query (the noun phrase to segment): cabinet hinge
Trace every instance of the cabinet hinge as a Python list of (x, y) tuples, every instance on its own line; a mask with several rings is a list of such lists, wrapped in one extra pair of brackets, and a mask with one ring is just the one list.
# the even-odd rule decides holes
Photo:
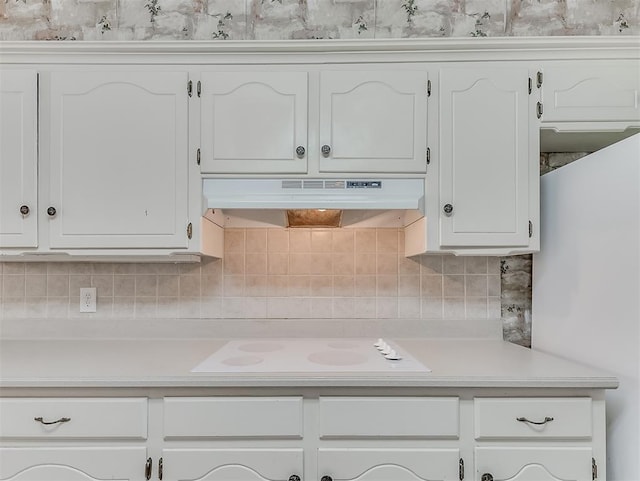
[(429, 165), (430, 165), (431, 159), (430, 148), (428, 147), (426, 151), (426, 164)]
[(198, 80), (196, 89), (197, 93), (197, 96), (200, 97), (201, 97), (201, 81), (199, 81)]
[(427, 80), (427, 86), (426, 93), (427, 91), (427, 96), (430, 97), (431, 93), (431, 80)]
[(163, 460), (162, 456), (159, 460), (158, 465), (158, 476), (159, 480), (162, 480), (163, 478)]
[(459, 480), (462, 481), (464, 480), (464, 461), (461, 457), (459, 460)]
[(536, 77), (536, 82), (537, 88), (540, 88), (542, 86), (543, 82), (543, 73), (540, 71), (538, 71)]
[(193, 83), (190, 79), (187, 84), (187, 92), (189, 97), (192, 97), (193, 91)]
[(592, 458), (592, 480), (596, 480), (598, 476), (598, 471), (596, 462), (594, 458)]
[(201, 150), (199, 147), (197, 150), (196, 157), (197, 165), (200, 165), (201, 163)]
[(188, 239), (192, 239), (192, 234), (193, 228), (192, 223), (188, 223), (187, 228), (187, 235)]
[(533, 225), (531, 221), (529, 221), (528, 226), (528, 230), (529, 238), (531, 238), (533, 234)]
[(533, 81), (532, 78), (528, 78), (528, 90), (529, 96), (532, 92)]
[(145, 478), (146, 480), (150, 480), (152, 472), (152, 458), (150, 457), (146, 460), (145, 467)]
[(536, 111), (537, 118), (539, 119), (542, 117), (543, 113), (543, 105), (541, 102), (537, 102)]

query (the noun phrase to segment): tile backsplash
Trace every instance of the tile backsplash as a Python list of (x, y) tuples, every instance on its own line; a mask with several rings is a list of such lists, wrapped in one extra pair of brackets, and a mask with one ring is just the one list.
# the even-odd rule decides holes
[[(202, 263), (186, 264), (146, 263), (0, 263), (1, 282), (0, 311), (3, 318), (236, 318), (259, 319), (294, 318), (375, 319), (500, 319), (500, 258), (490, 257), (420, 256), (406, 259), (402, 254), (404, 242), (402, 229), (376, 229), (227, 229), (225, 233), (225, 259), (203, 258)], [(97, 313), (79, 313), (79, 293), (81, 287), (97, 287)]]

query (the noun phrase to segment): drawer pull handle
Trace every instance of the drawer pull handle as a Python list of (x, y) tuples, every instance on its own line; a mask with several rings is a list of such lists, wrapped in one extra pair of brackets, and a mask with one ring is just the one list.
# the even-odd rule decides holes
[(552, 417), (545, 417), (543, 421), (538, 422), (529, 420), (527, 418), (523, 417), (520, 417), (516, 418), (517, 421), (535, 425), (544, 425), (554, 420), (554, 418)]
[(50, 425), (69, 422), (72, 419), (65, 417), (63, 417), (57, 420), (49, 422), (43, 420), (43, 417), (35, 417), (34, 420), (41, 423), (42, 424), (46, 425)]

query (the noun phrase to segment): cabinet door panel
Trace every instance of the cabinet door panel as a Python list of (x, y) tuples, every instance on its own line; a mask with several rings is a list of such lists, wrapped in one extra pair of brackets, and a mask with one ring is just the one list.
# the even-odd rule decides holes
[(103, 479), (125, 481), (142, 479), (146, 458), (146, 447), (118, 447), (100, 447), (20, 448), (0, 448), (0, 479), (15, 481), (85, 481)]
[(291, 475), (297, 475), (303, 478), (303, 449), (292, 448), (288, 449), (251, 449), (247, 448), (231, 449), (186, 449), (165, 449), (162, 453), (164, 478), (179, 481), (287, 481)]
[[(37, 73), (33, 71), (0, 71), (0, 247), (37, 247)], [(29, 215), (21, 215), (20, 208), (24, 205), (29, 208)]]
[(187, 203), (188, 107), (186, 88), (187, 73), (106, 71), (102, 72), (52, 72), (51, 77), (51, 95), (50, 202), (58, 212), (50, 221), (50, 240), (52, 248), (85, 247), (105, 248), (134, 247), (186, 248)]
[(592, 481), (592, 449), (587, 447), (516, 447), (512, 448), (504, 447), (482, 447), (475, 450), (477, 480), (484, 473), (492, 473), (494, 481)]
[[(441, 154), (440, 165), (441, 184), (440, 207), (441, 229), (441, 246), (526, 246), (528, 242), (528, 167), (529, 163), (528, 122), (528, 71), (524, 68), (505, 69), (443, 69), (440, 75)], [(451, 204), (454, 213), (446, 215), (442, 209), (447, 204)]]
[(434, 481), (451, 481), (459, 479), (459, 451), (455, 449), (439, 449), (417, 448), (395, 449), (391, 448), (369, 449), (346, 448), (326, 449), (320, 448), (318, 452), (318, 480), (326, 475), (331, 476), (334, 481), (421, 481), (425, 480)]
[(369, 72), (355, 71), (330, 71), (321, 73), (320, 84), (320, 145), (328, 145), (331, 149), (330, 155), (320, 158), (320, 170), (328, 172), (426, 172), (427, 102), (427, 73), (417, 71), (373, 71)]
[(201, 172), (226, 173), (303, 173), (307, 171), (307, 153), (299, 157), (295, 149), (300, 146), (307, 150), (307, 72), (248, 72), (210, 72), (202, 75), (202, 157)]
[(629, 121), (640, 122), (640, 66), (627, 63), (606, 61), (595, 62), (591, 61), (568, 64), (553, 63), (545, 65), (542, 89), (544, 109), (543, 122), (575, 122), (620, 121)]

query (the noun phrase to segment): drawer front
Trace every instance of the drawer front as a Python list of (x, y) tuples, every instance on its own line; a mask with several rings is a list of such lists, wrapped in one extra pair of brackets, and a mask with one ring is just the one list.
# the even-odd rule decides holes
[(365, 438), (369, 437), (420, 438), (457, 438), (459, 434), (459, 401), (457, 397), (424, 398), (364, 397), (321, 397), (319, 401), (319, 434), (321, 438)]
[(303, 438), (303, 397), (223, 397), (219, 398), (197, 397), (164, 398), (164, 438), (230, 437), (239, 438)]
[(0, 426), (0, 438), (44, 438), (48, 439), (87, 438), (106, 438), (147, 439), (147, 398), (6, 398), (0, 400), (0, 411), (2, 415)]
[(591, 398), (474, 398), (475, 422), (475, 439), (512, 438), (521, 438), (525, 439), (548, 438), (590, 439), (592, 435), (592, 409)]

